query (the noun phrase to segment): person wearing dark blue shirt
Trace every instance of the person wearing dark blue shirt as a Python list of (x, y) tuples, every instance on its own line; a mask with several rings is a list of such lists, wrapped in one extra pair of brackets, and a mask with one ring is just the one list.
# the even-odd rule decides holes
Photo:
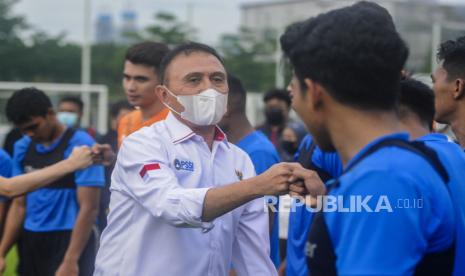
[(440, 45), (437, 54), (437, 59), (439, 64), (436, 70), (432, 73), (431, 77), (433, 84), (433, 88), (435, 95), (435, 120), (440, 123), (449, 124), (451, 127), (462, 149), (465, 149), (465, 60), (465, 37), (463, 35), (454, 40), (447, 40)]
[[(313, 213), (308, 210), (305, 205), (293, 199), (289, 219), (289, 224), (285, 268), (285, 276), (305, 276), (309, 274), (305, 253), (305, 246), (313, 217)], [(304, 168), (315, 170), (324, 181), (337, 177), (342, 173), (342, 164), (339, 157), (336, 152), (323, 152), (314, 142), (310, 134), (307, 134), (303, 139), (295, 156), (295, 160), (299, 162)]]
[(401, 96), (398, 111), (401, 122), (411, 136), (411, 138), (423, 143), (433, 149), (437, 153), (449, 176), (448, 188), (453, 201), (456, 220), (456, 240), (454, 270), (454, 275), (465, 275), (465, 266), (462, 261), (465, 260), (465, 183), (464, 179), (465, 161), (465, 155), (457, 144), (449, 141), (445, 135), (437, 133), (430, 133), (432, 129), (435, 112), (434, 99), (434, 92), (426, 85), (414, 79), (406, 79), (401, 82)]
[(318, 182), (313, 172), (296, 167), (290, 180), (302, 179), (305, 185), (290, 184), (291, 193), (305, 195), (306, 203), (313, 205), (315, 212), (305, 250), (311, 275), (406, 275), (432, 273), (436, 275), (453, 271), (453, 249), (455, 245), (455, 219), (452, 201), (447, 188), (448, 176), (436, 153), (428, 148), (411, 142), (401, 126), (397, 114), (397, 105), (400, 92), (401, 72), (408, 56), (408, 48), (396, 30), (391, 16), (386, 9), (372, 2), (359, 2), (351, 6), (336, 9), (290, 26), (281, 38), (281, 46), (293, 69), (293, 76), (290, 85), (293, 101), (292, 105), (307, 127), (317, 145), (324, 151), (337, 151), (344, 167), (341, 176), (326, 183)]
[[(235, 144), (249, 155), (255, 168), (256, 174), (260, 174), (264, 172), (274, 165), (280, 162), (280, 158), (277, 151), (273, 145), (261, 131), (255, 131), (249, 121), (245, 113), (246, 101), (246, 92), (240, 80), (229, 73), (228, 78), (228, 85), (229, 89), (228, 98), (228, 110), (219, 125), (227, 135), (230, 142)], [(279, 218), (278, 214), (279, 204), (278, 197), (270, 197), (268, 205), (270, 206), (270, 256), (276, 267), (279, 267), (281, 258), (279, 248)]]
[[(10, 209), (3, 238), (0, 244), (0, 254), (3, 258), (15, 240), (24, 218), (24, 224), (21, 236), (21, 260), (24, 275), (92, 275), (96, 248), (96, 238), (93, 232), (98, 210), (99, 193), (104, 184), (104, 177), (103, 166), (92, 166), (88, 168), (71, 173), (55, 181), (48, 186), (29, 193), (24, 197), (15, 198)], [(56, 163), (68, 157), (76, 146), (92, 146), (95, 142), (87, 133), (66, 127), (59, 122), (53, 109), (49, 98), (40, 90), (33, 88), (26, 88), (15, 92), (7, 102), (6, 111), (8, 119), (18, 127), (25, 136), (15, 143), (13, 162), (13, 175), (18, 175), (40, 169)]]

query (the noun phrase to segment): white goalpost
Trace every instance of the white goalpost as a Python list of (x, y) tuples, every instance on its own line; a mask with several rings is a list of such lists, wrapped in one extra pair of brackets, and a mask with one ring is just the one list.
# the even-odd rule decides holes
[(8, 99), (14, 91), (27, 87), (34, 87), (43, 91), (50, 97), (55, 107), (61, 97), (70, 96), (70, 95), (80, 97), (84, 103), (84, 109), (81, 123), (83, 127), (93, 126), (100, 134), (104, 134), (107, 132), (108, 120), (108, 88), (104, 85), (92, 85), (51, 83), (29, 82), (0, 82), (0, 106), (2, 111), (0, 115), (0, 142), (3, 142), (4, 135), (11, 127), (6, 118), (5, 113), (5, 107)]

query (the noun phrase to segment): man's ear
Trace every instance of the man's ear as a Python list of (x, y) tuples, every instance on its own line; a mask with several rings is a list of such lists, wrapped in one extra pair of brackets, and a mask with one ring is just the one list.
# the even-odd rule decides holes
[(454, 99), (457, 100), (463, 97), (464, 97), (465, 93), (465, 79), (459, 78), (455, 80), (455, 87), (453, 95)]
[(305, 94), (308, 98), (307, 100), (310, 105), (311, 103), (311, 109), (315, 109), (319, 108), (322, 104), (323, 94), (323, 90), (322, 86), (311, 79), (306, 78), (304, 81), (306, 85), (306, 89)]
[(168, 102), (168, 93), (163, 85), (157, 85), (155, 88), (155, 92), (160, 101), (164, 102), (164, 103)]

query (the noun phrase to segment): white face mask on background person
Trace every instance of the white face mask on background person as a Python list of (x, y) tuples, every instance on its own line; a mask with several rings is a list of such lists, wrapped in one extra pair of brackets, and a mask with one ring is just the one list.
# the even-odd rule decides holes
[(69, 127), (73, 127), (77, 124), (78, 120), (78, 114), (77, 114), (73, 112), (66, 112), (62, 111), (64, 112), (59, 112), (57, 113), (57, 117), (58, 121), (65, 125)]
[(176, 95), (169, 90), (166, 86), (163, 87), (184, 107), (184, 111), (180, 113), (163, 102), (165, 106), (175, 113), (179, 115), (184, 119), (196, 125), (201, 126), (216, 125), (223, 117), (227, 110), (227, 103), (228, 97), (227, 93), (221, 93), (214, 89), (210, 88), (201, 92), (201, 93), (193, 95)]

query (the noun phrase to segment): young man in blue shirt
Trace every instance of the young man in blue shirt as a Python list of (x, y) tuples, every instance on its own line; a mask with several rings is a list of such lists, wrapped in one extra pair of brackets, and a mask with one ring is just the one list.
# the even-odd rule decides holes
[[(305, 276), (309, 274), (305, 253), (305, 246), (313, 217), (313, 213), (309, 211), (305, 205), (296, 199), (292, 201), (291, 211), (289, 214), (289, 225), (286, 252), (286, 259), (280, 271), (281, 274), (284, 270), (286, 276)], [(313, 170), (318, 173), (319, 178), (325, 182), (331, 179), (339, 176), (342, 172), (342, 164), (337, 152), (323, 152), (315, 143), (311, 135), (307, 134), (303, 139), (295, 158), (304, 168)]]
[(434, 99), (434, 93), (428, 86), (414, 79), (406, 79), (401, 82), (401, 93), (398, 111), (401, 122), (412, 138), (425, 144), (436, 151), (438, 156), (448, 173), (449, 177), (448, 187), (453, 201), (456, 218), (456, 239), (454, 271), (454, 275), (465, 275), (465, 266), (462, 262), (465, 258), (465, 183), (463, 178), (463, 174), (465, 167), (465, 155), (457, 144), (449, 141), (445, 135), (437, 133), (431, 133), (432, 129), (435, 112)]
[(433, 83), (433, 89), (435, 93), (435, 120), (439, 122), (451, 125), (453, 131), (462, 149), (465, 149), (465, 60), (465, 35), (454, 40), (448, 40), (440, 45), (437, 56), (439, 62), (439, 67), (435, 70), (431, 76)]
[[(17, 234), (21, 231), (21, 261), (24, 275), (92, 275), (96, 248), (96, 238), (93, 232), (98, 210), (100, 189), (104, 186), (103, 166), (91, 166), (89, 168), (71, 173), (59, 179), (45, 187), (13, 200), (8, 216), (3, 238), (0, 245), (0, 255), (3, 259), (17, 238)], [(46, 167), (58, 162), (68, 157), (74, 147), (83, 145), (92, 146), (95, 142), (88, 134), (82, 131), (67, 128), (58, 121), (49, 98), (40, 90), (33, 88), (25, 88), (14, 93), (7, 103), (6, 112), (8, 119), (18, 127), (25, 136), (15, 143), (13, 163), (13, 175), (18, 175)], [(24, 219), (24, 227), (20, 230)]]
[[(294, 70), (294, 75), (290, 85), (294, 108), (304, 122), (318, 146), (325, 151), (337, 150), (345, 169), (340, 177), (327, 183), (325, 201), (317, 197), (316, 206), (318, 211), (314, 216), (305, 252), (312, 275), (408, 275), (427, 271), (432, 272), (439, 267), (442, 272), (452, 270), (453, 260), (450, 254), (455, 244), (455, 219), (453, 205), (446, 185), (447, 175), (434, 152), (423, 148), (419, 149), (408, 142), (409, 136), (402, 132), (396, 111), (399, 94), (401, 72), (408, 55), (407, 47), (396, 30), (391, 17), (385, 9), (374, 3), (360, 2), (351, 6), (331, 11), (290, 26), (281, 38), (281, 45)], [(303, 169), (293, 171), (294, 177), (303, 179), (310, 195), (321, 195), (322, 184), (313, 181), (314, 174)], [(291, 184), (292, 193), (302, 193), (305, 189)]]
[[(280, 159), (277, 151), (273, 145), (261, 131), (254, 130), (246, 115), (246, 91), (238, 78), (228, 73), (228, 85), (229, 89), (228, 98), (228, 106), (227, 111), (223, 118), (219, 124), (221, 128), (227, 135), (229, 141), (236, 145), (247, 153), (251, 159), (257, 175), (261, 174), (267, 170), (273, 165), (280, 162)], [(280, 266), (279, 234), (278, 197), (270, 197), (273, 204), (270, 209), (270, 251), (271, 258), (276, 267)]]

